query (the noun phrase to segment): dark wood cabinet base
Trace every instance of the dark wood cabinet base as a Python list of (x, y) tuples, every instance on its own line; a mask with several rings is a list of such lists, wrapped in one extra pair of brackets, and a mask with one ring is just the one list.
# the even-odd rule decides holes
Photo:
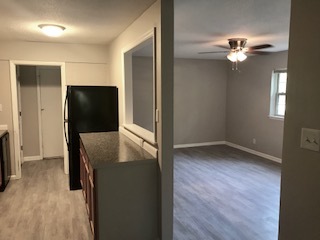
[(11, 172), (11, 167), (10, 152), (9, 133), (6, 131), (0, 131), (0, 190), (2, 193), (5, 189), (10, 180)]

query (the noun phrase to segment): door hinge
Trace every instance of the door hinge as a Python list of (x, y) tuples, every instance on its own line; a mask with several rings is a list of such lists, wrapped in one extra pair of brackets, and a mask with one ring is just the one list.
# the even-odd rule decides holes
[(23, 146), (21, 146), (21, 151), (23, 151)]
[(22, 116), (22, 112), (20, 110), (19, 115)]

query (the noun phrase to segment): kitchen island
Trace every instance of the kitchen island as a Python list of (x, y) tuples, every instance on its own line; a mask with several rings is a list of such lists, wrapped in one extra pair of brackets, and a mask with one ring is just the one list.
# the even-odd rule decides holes
[(111, 240), (115, 239), (132, 240), (136, 239), (142, 240), (144, 239), (149, 240), (158, 239), (159, 222), (158, 215), (159, 210), (158, 183), (159, 170), (157, 159), (151, 155), (138, 145), (121, 133), (117, 132), (104, 132), (102, 133), (84, 133), (80, 134), (80, 176), (91, 228), (95, 239), (106, 239)]

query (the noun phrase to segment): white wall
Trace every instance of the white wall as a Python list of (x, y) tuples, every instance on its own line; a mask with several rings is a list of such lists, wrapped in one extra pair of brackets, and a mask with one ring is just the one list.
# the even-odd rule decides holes
[(129, 46), (140, 39), (144, 35), (155, 27), (157, 27), (157, 35), (158, 33), (157, 41), (159, 40), (160, 22), (160, 2), (158, 1), (153, 5), (141, 16), (133, 23), (121, 34), (110, 44), (109, 52), (110, 54), (110, 79), (112, 84), (118, 86), (119, 90), (119, 126), (123, 125), (124, 121), (124, 82), (122, 52)]
[(184, 59), (175, 59), (174, 66), (174, 144), (186, 144), (210, 142), (221, 141), (225, 141), (226, 123), (226, 107), (227, 93), (226, 89), (228, 78), (228, 66), (227, 61), (219, 60), (206, 60)]
[(67, 62), (66, 65), (66, 77), (67, 85), (99, 85), (103, 86), (105, 85), (107, 86), (111, 84), (110, 82), (109, 75), (110, 77), (109, 64), (107, 63), (85, 63)]
[(34, 42), (17, 42), (1, 41), (0, 44), (0, 94), (0, 102), (3, 106), (3, 110), (0, 114), (0, 124), (7, 124), (9, 128), (12, 166), (12, 174), (16, 174), (15, 167), (13, 137), (12, 108), (11, 98), (10, 75), (10, 70), (9, 61), (12, 60), (38, 61), (61, 62), (66, 62), (66, 80), (67, 84), (92, 85), (111, 85), (109, 69), (109, 54), (107, 46), (99, 45), (71, 44), (40, 43)]
[(91, 63), (109, 63), (108, 47), (103, 45), (77, 44), (50, 43), (34, 42), (9, 41), (0, 41), (0, 53), (1, 59), (20, 60), (48, 61), (74, 62)]
[(156, 107), (160, 112), (160, 120), (156, 125), (156, 133), (158, 145), (159, 176), (160, 180), (161, 194), (161, 217), (161, 236), (162, 240), (167, 240), (172, 239), (173, 217), (173, 192), (172, 160), (173, 156), (172, 152), (173, 146), (173, 57), (173, 1), (159, 0), (148, 9), (111, 43), (110, 48), (110, 77), (113, 84), (119, 87), (119, 121), (120, 127), (124, 122), (124, 84), (122, 51), (129, 45), (137, 41), (149, 31), (156, 27), (156, 78), (157, 80), (156, 85), (157, 93), (156, 100), (157, 104)]

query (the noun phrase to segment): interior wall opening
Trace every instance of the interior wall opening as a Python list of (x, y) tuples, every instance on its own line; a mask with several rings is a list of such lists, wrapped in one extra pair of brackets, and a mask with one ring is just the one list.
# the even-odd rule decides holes
[[(261, 3), (239, 5), (233, 2), (197, 4), (175, 0), (175, 51), (174, 76), (174, 239), (184, 239), (188, 238), (203, 239), (278, 239), (280, 196), (281, 166), (285, 100), (284, 81), (276, 88), (280, 91), (274, 91), (273, 74), (280, 70), (285, 72), (287, 67), (290, 11), (290, 1), (281, 1), (280, 6), (276, 1), (268, 2), (268, 6)], [(228, 39), (247, 38), (246, 59), (237, 62), (237, 68), (227, 57), (233, 49), (228, 44)], [(276, 7), (282, 15), (273, 17), (282, 19), (281, 24), (270, 22), (272, 31), (268, 37), (263, 30), (262, 18), (269, 17), (266, 10)], [(234, 9), (236, 10), (239, 21), (231, 21)], [(282, 109), (276, 117), (272, 115), (272, 108)], [(260, 46), (265, 46), (262, 52), (250, 53), (250, 50), (257, 50)], [(252, 26), (252, 19), (256, 19), (254, 26)], [(246, 24), (247, 30), (241, 27)], [(223, 15), (230, 16), (227, 20)], [(230, 9), (229, 4), (235, 7)], [(282, 41), (277, 42), (281, 37)]]
[(64, 171), (67, 175), (68, 171), (68, 161), (66, 145), (64, 141), (63, 128), (63, 100), (66, 94), (65, 73), (64, 63), (24, 61), (12, 61), (10, 65), (11, 77), (11, 87), (13, 107), (14, 143), (14, 147), (16, 178), (21, 178), (21, 167), (24, 162), (41, 160), (46, 159), (61, 159)]

